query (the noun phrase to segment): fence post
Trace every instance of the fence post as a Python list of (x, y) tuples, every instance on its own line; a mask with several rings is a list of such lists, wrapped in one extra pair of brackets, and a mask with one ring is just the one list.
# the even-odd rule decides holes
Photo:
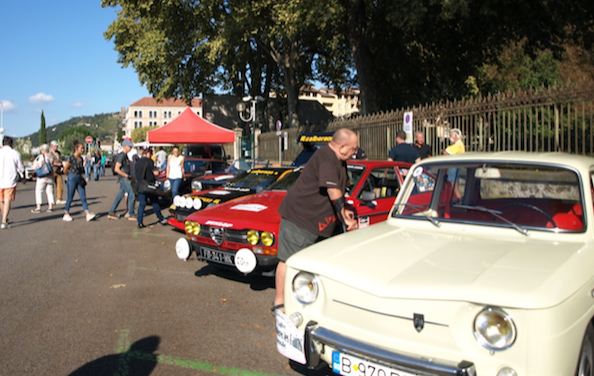
[(559, 109), (557, 104), (555, 104), (554, 109), (554, 117), (555, 137), (555, 151), (559, 151)]

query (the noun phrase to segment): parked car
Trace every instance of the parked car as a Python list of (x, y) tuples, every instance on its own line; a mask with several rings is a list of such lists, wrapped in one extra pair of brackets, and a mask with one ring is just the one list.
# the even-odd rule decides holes
[(33, 167), (33, 163), (31, 162), (26, 162), (25, 167), (25, 173), (24, 175), (26, 180), (30, 181), (35, 179), (36, 177), (35, 169)]
[[(225, 160), (206, 159), (190, 157), (184, 157), (184, 176), (179, 189), (180, 195), (192, 192), (191, 185), (193, 178), (207, 174), (216, 174), (224, 172), (228, 166)], [(161, 189), (160, 194), (161, 198), (169, 202), (172, 202), (170, 181), (166, 178), (166, 171), (162, 171), (157, 177), (157, 181), (161, 182)]]
[(247, 159), (238, 159), (233, 161), (230, 165), (223, 173), (215, 174), (208, 174), (193, 179), (191, 185), (192, 191), (198, 191), (217, 188), (225, 184), (244, 172), (254, 168), (259, 168), (268, 167), (270, 164), (267, 159)]
[[(290, 188), (298, 178), (301, 169), (297, 168), (294, 172), (270, 186), (267, 191), (230, 202), (187, 216), (185, 223), (186, 238), (179, 239), (176, 245), (176, 253), (180, 259), (187, 260), (194, 251), (199, 259), (220, 266), (229, 267), (246, 274), (254, 272), (265, 275), (272, 275), (277, 263), (277, 242), (280, 219), (278, 208)], [(349, 161), (347, 166), (350, 184), (348, 188), (349, 196), (346, 201), (349, 208), (355, 212), (360, 227), (365, 227), (386, 219), (403, 181), (402, 172), (410, 167), (408, 163), (384, 161)]]
[(593, 232), (594, 158), (558, 153), (470, 153), (426, 159), (412, 167), (387, 221), (368, 228), (337, 236), (307, 248), (288, 259), (285, 284), (285, 312), (277, 311), (277, 349), (288, 358), (313, 368), (327, 363), (335, 373), (343, 375), (583, 375), (592, 375), (594, 354), (594, 243)]
[(169, 224), (183, 231), (185, 228), (184, 222), (187, 216), (200, 210), (209, 207), (234, 200), (257, 192), (262, 190), (283, 177), (292, 170), (292, 168), (284, 167), (273, 168), (269, 167), (250, 170), (230, 181), (222, 187), (213, 189), (189, 193), (182, 196), (175, 196), (169, 210), (172, 216), (168, 221)]

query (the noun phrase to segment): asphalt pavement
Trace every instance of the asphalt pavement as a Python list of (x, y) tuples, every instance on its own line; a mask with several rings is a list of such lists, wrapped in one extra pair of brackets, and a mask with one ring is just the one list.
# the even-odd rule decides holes
[[(33, 214), (35, 181), (19, 185), (9, 218), (12, 228), (0, 230), (0, 375), (250, 375), (299, 375), (275, 348), (275, 321), (269, 310), (274, 296), (274, 284), (271, 278), (243, 276), (233, 272), (221, 271), (193, 258), (185, 262), (176, 257), (174, 247), (176, 240), (183, 235), (169, 226), (160, 226), (150, 208), (144, 222), (149, 227), (139, 230), (135, 221), (125, 219), (109, 220), (106, 216), (117, 192), (116, 178), (108, 171), (106, 176), (87, 185), (87, 194), (90, 210), (98, 214), (95, 220), (87, 222), (77, 193), (71, 212), (74, 222), (62, 222), (64, 205), (57, 205), (53, 213)], [(126, 206), (122, 201), (117, 214), (123, 214)]]

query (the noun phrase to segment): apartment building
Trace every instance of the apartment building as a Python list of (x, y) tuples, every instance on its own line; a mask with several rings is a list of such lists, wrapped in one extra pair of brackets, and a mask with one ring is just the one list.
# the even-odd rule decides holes
[[(152, 126), (162, 126), (167, 124), (173, 120), (183, 112), (188, 105), (186, 102), (180, 99), (164, 99), (158, 100), (151, 97), (145, 97), (130, 105), (127, 110), (124, 122), (124, 132), (126, 137), (131, 137), (132, 131), (137, 128)], [(191, 103), (191, 109), (198, 115), (202, 117), (203, 111), (201, 98), (194, 98)]]
[(354, 113), (360, 113), (360, 105), (359, 100), (360, 90), (357, 88), (348, 88), (338, 92), (335, 90), (324, 87), (316, 89), (311, 85), (305, 85), (300, 89), (299, 96), (300, 100), (318, 101), (320, 103), (335, 117), (347, 117)]

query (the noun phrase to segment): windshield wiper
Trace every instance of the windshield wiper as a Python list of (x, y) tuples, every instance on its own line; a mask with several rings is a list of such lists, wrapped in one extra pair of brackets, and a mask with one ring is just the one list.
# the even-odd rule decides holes
[(453, 208), (458, 208), (470, 210), (474, 210), (484, 212), (490, 213), (495, 217), (505, 222), (510, 225), (516, 230), (522, 234), (528, 237), (528, 230), (521, 227), (513, 222), (502, 216), (502, 212), (497, 210), (488, 208), (481, 206), (476, 206), (457, 204), (452, 205)]
[(413, 204), (406, 202), (408, 203), (399, 203), (395, 205), (408, 207), (414, 209), (418, 213), (420, 213), (434, 225), (437, 227), (440, 227), (440, 222), (436, 219), (432, 217), (428, 214), (424, 213), (427, 209), (427, 207), (422, 206)]

